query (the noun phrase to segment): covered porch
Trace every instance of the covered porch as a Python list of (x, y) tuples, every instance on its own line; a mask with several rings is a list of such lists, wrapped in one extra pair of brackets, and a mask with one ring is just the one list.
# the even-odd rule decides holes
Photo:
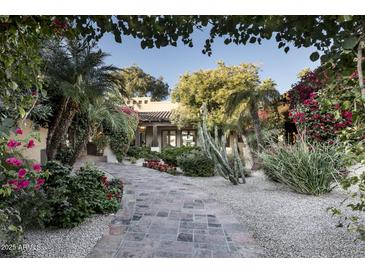
[(171, 146), (173, 147), (188, 146), (193, 146), (197, 144), (197, 130), (193, 128), (187, 128), (179, 129), (175, 126), (168, 122), (163, 123), (159, 122), (152, 123), (141, 123), (138, 127), (136, 133), (135, 146), (144, 146), (151, 147), (151, 150), (160, 152), (163, 148)]

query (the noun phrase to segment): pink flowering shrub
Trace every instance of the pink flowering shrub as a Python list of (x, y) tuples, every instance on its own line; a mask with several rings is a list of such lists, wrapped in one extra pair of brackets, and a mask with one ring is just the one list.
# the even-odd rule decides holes
[(351, 108), (342, 102), (340, 98), (332, 98), (329, 100), (328, 94), (325, 95), (321, 92), (327, 87), (328, 77), (324, 71), (320, 76), (315, 72), (307, 72), (301, 79), (292, 89), (289, 93), (291, 104), (291, 109), (289, 113), (289, 117), (296, 125), (298, 132), (305, 135), (309, 141), (327, 142), (332, 144), (342, 131), (346, 128), (352, 125), (353, 121)]
[(24, 132), (19, 127), (15, 131), (14, 137), (4, 135), (0, 136), (0, 183), (1, 181), (0, 195), (5, 197), (13, 195), (12, 193), (27, 189), (27, 188), (38, 189), (43, 185), (46, 175), (42, 171), (40, 163), (37, 163), (33, 161), (24, 159), (21, 152), (25, 149), (31, 149), (36, 145), (32, 135), (28, 136), (22, 139), (18, 136)]
[(120, 107), (119, 111), (124, 113), (130, 116), (133, 116), (138, 118), (138, 111), (137, 111), (130, 107), (126, 106), (121, 106), (123, 107)]
[[(24, 225), (28, 224), (28, 220), (34, 221), (38, 217), (39, 213), (35, 201), (39, 200), (37, 195), (41, 189), (48, 175), (48, 172), (43, 172), (40, 164), (22, 157), (22, 150), (32, 149), (35, 145), (33, 133), (23, 138), (19, 138), (23, 133), (22, 129), (17, 128), (11, 137), (6, 135), (0, 131), (0, 225), (0, 246), (9, 245), (18, 246), (21, 244)], [(15, 250), (4, 250), (0, 251), (0, 257), (19, 255), (22, 251), (17, 249)]]
[(315, 93), (323, 87), (327, 79), (325, 75), (320, 79), (316, 72), (311, 71), (302, 76), (299, 82), (292, 86), (292, 88), (289, 92), (289, 96), (291, 104), (291, 108), (295, 108), (298, 104), (304, 103), (305, 100), (310, 99), (311, 94)]
[(303, 104), (294, 109), (289, 112), (289, 116), (296, 125), (299, 132), (304, 133), (309, 140), (313, 140), (323, 142), (333, 143), (340, 132), (347, 127), (352, 125), (352, 112), (341, 108), (337, 103), (332, 106), (332, 112), (324, 111), (322, 110), (318, 101), (316, 93), (310, 94), (308, 99), (304, 100)]

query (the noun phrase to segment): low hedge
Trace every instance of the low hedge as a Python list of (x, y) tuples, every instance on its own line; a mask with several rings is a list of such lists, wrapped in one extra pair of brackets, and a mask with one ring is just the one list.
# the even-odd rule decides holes
[(205, 153), (201, 151), (197, 150), (191, 150), (193, 151), (186, 152), (181, 155), (177, 157), (177, 164), (183, 171), (185, 175), (195, 177), (205, 177), (214, 176), (215, 166), (213, 160), (209, 159)]
[(178, 157), (186, 153), (199, 150), (199, 148), (198, 147), (194, 147), (182, 146), (180, 147), (168, 147), (163, 149), (161, 153), (161, 159), (167, 164), (176, 166), (178, 165), (177, 160)]
[(132, 158), (132, 157), (136, 159), (155, 160), (156, 160), (160, 159), (160, 155), (159, 153), (155, 151), (151, 151), (150, 147), (142, 147), (130, 146), (127, 152), (127, 155)]

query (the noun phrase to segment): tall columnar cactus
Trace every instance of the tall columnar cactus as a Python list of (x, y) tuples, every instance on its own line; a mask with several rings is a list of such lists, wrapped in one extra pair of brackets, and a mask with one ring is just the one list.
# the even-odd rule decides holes
[(244, 165), (239, 155), (238, 150), (237, 140), (235, 139), (233, 146), (233, 167), (229, 163), (228, 158), (226, 150), (226, 141), (223, 135), (219, 141), (218, 130), (215, 126), (215, 133), (213, 138), (208, 131), (207, 126), (207, 110), (204, 104), (201, 109), (201, 121), (198, 129), (199, 135), (200, 144), (202, 148), (206, 153), (215, 163), (216, 169), (219, 174), (231, 182), (236, 185), (245, 183), (244, 169)]

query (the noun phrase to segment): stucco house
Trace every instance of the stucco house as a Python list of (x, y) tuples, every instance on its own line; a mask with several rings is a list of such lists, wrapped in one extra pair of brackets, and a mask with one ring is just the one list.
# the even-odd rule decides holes
[(177, 103), (173, 103), (170, 101), (151, 101), (151, 97), (136, 97), (128, 101), (127, 105), (138, 111), (140, 121), (137, 130), (134, 145), (139, 146), (146, 146), (151, 147), (151, 150), (157, 151), (161, 151), (163, 148), (168, 146), (179, 147), (183, 145), (196, 145), (197, 139), (197, 130), (192, 127), (188, 127), (180, 129), (172, 123), (170, 119), (172, 112), (178, 105)]
[[(138, 111), (140, 121), (136, 133), (134, 143), (131, 145), (140, 146), (144, 146), (151, 147), (151, 150), (160, 152), (163, 148), (168, 146), (179, 147), (185, 145), (197, 145), (198, 143), (197, 129), (193, 126), (179, 128), (171, 122), (171, 118), (172, 110), (178, 108), (178, 103), (173, 103), (170, 101), (151, 101), (151, 97), (135, 97), (127, 101), (127, 105), (137, 111)], [(245, 139), (243, 141), (242, 136), (237, 136), (238, 144), (241, 155), (245, 158), (246, 163), (249, 167), (252, 163), (252, 158)], [(226, 148), (229, 155), (232, 151), (233, 141), (235, 137), (232, 133), (227, 140)]]
[[(197, 129), (193, 126), (178, 128), (171, 120), (172, 111), (178, 107), (178, 103), (173, 103), (170, 101), (151, 101), (151, 97), (136, 97), (128, 100), (127, 105), (138, 111), (139, 117), (139, 124), (136, 131), (135, 139), (131, 145), (151, 147), (151, 150), (161, 152), (162, 149), (168, 146), (179, 147), (185, 145), (198, 145)], [(37, 146), (30, 150), (24, 151), (24, 157), (45, 163), (46, 159), (46, 146), (47, 128), (38, 128), (34, 131), (39, 131), (40, 142), (36, 141)], [(226, 149), (229, 155), (232, 151), (234, 138), (237, 138), (238, 142), (239, 150), (249, 168), (252, 164), (252, 157), (246, 141), (242, 136), (236, 136), (231, 134), (227, 140)], [(104, 161), (114, 163), (118, 162), (115, 156), (108, 145), (101, 154), (97, 154), (88, 148), (83, 151), (80, 156), (91, 160), (102, 157)], [(32, 130), (32, 122), (28, 120), (21, 125), (25, 135)]]

